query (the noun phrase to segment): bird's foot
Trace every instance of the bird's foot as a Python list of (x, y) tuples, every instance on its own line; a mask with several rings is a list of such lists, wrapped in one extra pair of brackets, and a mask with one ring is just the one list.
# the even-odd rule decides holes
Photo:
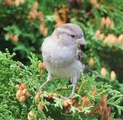
[(44, 91), (42, 90), (44, 86), (41, 85), (39, 89), (41, 92)]
[(73, 92), (70, 96), (67, 97), (65, 96), (60, 97), (63, 99), (72, 99), (74, 97), (74, 93)]

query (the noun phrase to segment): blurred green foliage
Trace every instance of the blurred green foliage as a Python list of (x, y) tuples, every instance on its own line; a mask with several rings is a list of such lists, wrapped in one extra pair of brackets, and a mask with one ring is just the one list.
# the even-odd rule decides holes
[[(21, 119), (19, 120), (27, 119), (27, 114), (31, 109), (36, 114), (35, 119), (39, 119), (39, 116), (43, 116), (44, 120), (53, 118), (56, 120), (55, 116), (56, 114), (61, 115), (61, 119), (72, 119), (76, 118), (79, 120), (100, 119), (99, 115), (92, 114), (89, 118), (80, 118), (84, 113), (77, 115), (74, 108), (70, 115), (63, 114), (63, 108), (58, 108), (62, 104), (55, 105), (62, 99), (56, 99), (56, 103), (50, 103), (46, 101), (46, 106), (44, 111), (37, 111), (37, 104), (34, 103), (34, 98), (36, 90), (38, 89), (42, 81), (39, 81), (41, 75), (41, 70), (37, 67), (39, 62), (38, 59), (43, 61), (40, 50), (43, 40), (52, 33), (56, 26), (61, 23), (70, 22), (74, 23), (80, 26), (84, 32), (87, 43), (87, 46), (83, 49), (85, 58), (85, 64), (89, 66), (100, 74), (100, 76), (94, 79), (90, 77), (86, 79), (93, 82), (88, 83), (87, 81), (87, 85), (90, 86), (95, 84), (98, 90), (100, 95), (97, 100), (96, 97), (92, 100), (95, 104), (94, 108), (98, 102), (103, 94), (109, 94), (108, 100), (107, 101), (109, 106), (111, 106), (111, 116), (114, 120), (120, 118), (122, 119), (123, 117), (121, 113), (123, 103), (121, 92), (123, 95), (123, 85), (122, 81), (123, 77), (122, 73), (123, 69), (123, 29), (122, 30), (123, 22), (123, 1), (121, 0), (80, 0), (57, 0), (57, 2), (54, 0), (38, 0), (37, 2), (33, 0), (0, 0), (0, 42), (1, 40), (0, 49), (0, 81), (1, 85), (0, 90), (1, 103), (0, 107), (1, 115), (3, 119)], [(31, 94), (30, 98), (27, 98), (27, 101), (23, 103), (19, 102), (15, 96), (17, 90), (14, 85), (24, 82), (29, 90)], [(51, 81), (51, 86), (45, 89), (49, 92), (54, 89), (54, 84), (58, 84), (60, 88), (66, 85), (64, 81), (59, 84), (59, 79), (52, 83)], [(80, 94), (85, 94), (89, 96), (91, 93), (87, 92), (87, 94), (84, 89)], [(44, 81), (46, 77), (47, 72), (44, 72), (42, 80)], [(92, 108), (87, 108), (87, 112), (92, 110)], [(17, 55), (11, 55), (14, 51)], [(69, 9), (66, 13), (65, 11), (67, 7)], [(21, 63), (27, 64), (30, 66), (26, 66)], [(67, 94), (62, 92), (57, 94)], [(9, 52), (4, 49), (8, 48)], [(21, 65), (20, 69), (16, 68)], [(102, 92), (102, 91), (106, 89), (106, 92)], [(67, 6), (65, 9), (63, 5)], [(33, 52), (35, 56), (31, 54)], [(81, 87), (81, 82), (79, 84)]]

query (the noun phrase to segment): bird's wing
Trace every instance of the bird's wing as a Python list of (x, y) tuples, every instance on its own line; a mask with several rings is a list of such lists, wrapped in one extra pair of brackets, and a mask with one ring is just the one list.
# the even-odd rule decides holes
[(92, 70), (83, 64), (84, 60), (85, 60), (84, 57), (83, 52), (81, 48), (82, 47), (78, 47), (77, 51), (76, 52), (76, 56), (79, 61), (84, 65), (84, 69), (83, 72), (86, 73), (93, 73), (93, 70)]
[(76, 51), (76, 56), (77, 60), (78, 60), (83, 63), (84, 61), (84, 56), (82, 51), (78, 46), (78, 49)]

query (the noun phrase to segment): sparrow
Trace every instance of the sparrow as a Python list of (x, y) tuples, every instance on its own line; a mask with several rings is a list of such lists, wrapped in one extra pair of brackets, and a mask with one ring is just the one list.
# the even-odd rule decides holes
[(87, 69), (83, 63), (84, 59), (82, 52), (81, 47), (86, 45), (86, 41), (85, 41), (83, 32), (79, 26), (75, 24), (69, 23), (65, 23), (67, 24), (63, 24), (55, 29), (51, 35), (45, 39), (43, 43), (41, 48), (42, 52), (43, 61), (45, 65), (48, 72), (48, 75), (46, 80), (40, 87), (41, 92), (42, 90), (42, 88), (56, 76), (60, 78), (63, 78), (67, 80), (70, 80), (72, 84), (72, 90), (71, 95), (67, 98), (72, 98), (74, 95), (76, 89), (77, 83), (77, 82), (80, 78), (82, 74), (82, 72), (86, 71)]

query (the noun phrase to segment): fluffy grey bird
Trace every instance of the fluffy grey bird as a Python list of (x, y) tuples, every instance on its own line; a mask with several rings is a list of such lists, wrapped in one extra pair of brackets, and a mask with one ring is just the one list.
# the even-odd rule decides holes
[(48, 76), (46, 81), (40, 86), (40, 90), (50, 81), (52, 80), (53, 76), (58, 76), (56, 77), (64, 78), (68, 80), (71, 80), (73, 86), (71, 96), (70, 94), (69, 98), (73, 97), (75, 90), (76, 84), (77, 86), (77, 82), (80, 78), (82, 70), (83, 72), (86, 68), (85, 65), (81, 62), (83, 62), (83, 57), (81, 49), (80, 51), (80, 46), (82, 46), (86, 45), (86, 42), (84, 38), (84, 35), (80, 27), (76, 25), (71, 23), (67, 23), (60, 26), (55, 29), (51, 36), (47, 37), (44, 41), (42, 45), (42, 54), (44, 63), (48, 72)]

